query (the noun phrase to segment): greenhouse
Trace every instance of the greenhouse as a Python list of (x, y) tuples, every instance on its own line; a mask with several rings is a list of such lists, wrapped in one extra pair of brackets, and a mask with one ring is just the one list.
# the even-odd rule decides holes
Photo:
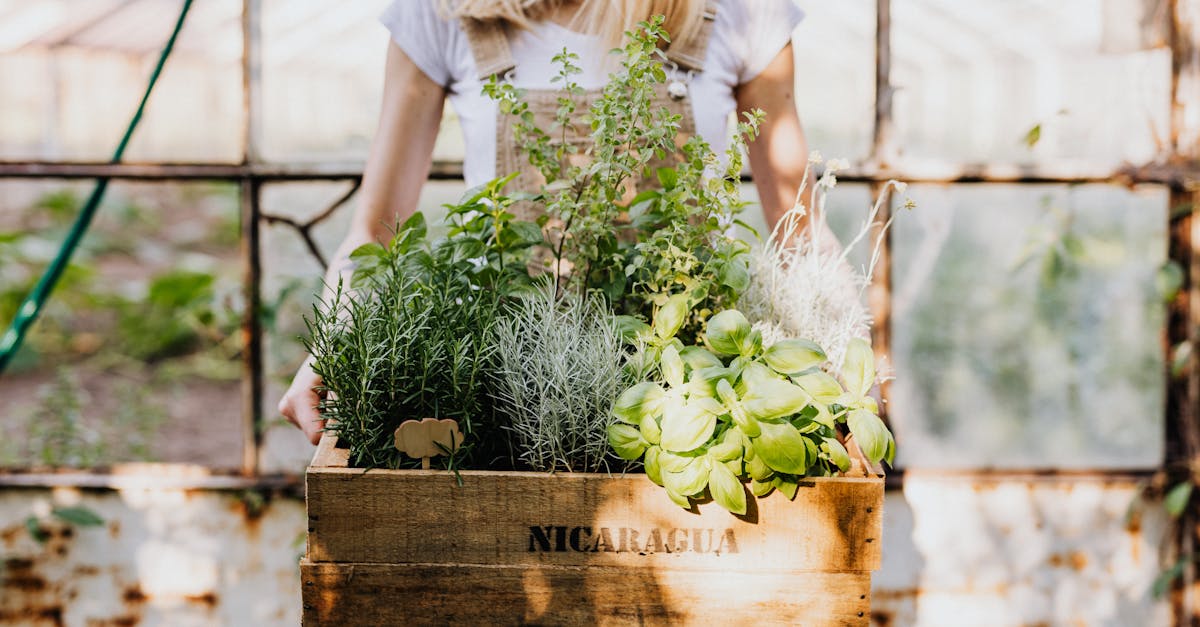
[[(668, 2), (364, 0), (0, 0), (0, 417), (0, 625), (592, 624), (1189, 625), (1200, 623), (1200, 352), (1200, 218), (1200, 0), (762, 0)], [(520, 60), (546, 23), (564, 32), (540, 70), (560, 72), (536, 116), (539, 88), (522, 89), (521, 64), (438, 77), (402, 38), (423, 10), (443, 21), (430, 59), (460, 53), (483, 67), (480, 42), (500, 32)], [(662, 13), (617, 38), (615, 61), (569, 55), (581, 20), (636, 5)], [(722, 91), (721, 142), (711, 140), (698, 96), (732, 55), (772, 55)], [(828, 289), (846, 328), (810, 333), (798, 309)], [(735, 31), (775, 10), (790, 17), (778, 47)], [(347, 244), (382, 197), (413, 214), (369, 228), (379, 239)], [(470, 17), (471, 6), (539, 7), (533, 26)], [(815, 218), (828, 222), (837, 262), (802, 225), (788, 242), (771, 235)], [(799, 113), (800, 144), (773, 122), (778, 98)], [(326, 431), (297, 416), (296, 389), (310, 390)], [(703, 33), (699, 60), (655, 34)], [(837, 285), (798, 283), (808, 261), (835, 273)], [(786, 67), (786, 94), (756, 92), (776, 67)], [(425, 150), (414, 162), (384, 154)]]

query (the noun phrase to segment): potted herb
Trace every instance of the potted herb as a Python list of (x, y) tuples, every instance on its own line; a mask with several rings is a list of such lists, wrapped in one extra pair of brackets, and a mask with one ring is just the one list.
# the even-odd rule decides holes
[[(329, 424), (306, 478), (310, 535), (302, 571), (306, 622), (318, 624), (670, 621), (860, 622), (869, 608), (870, 572), (879, 566), (883, 484), (878, 462), (894, 455), (894, 443), (869, 392), (876, 380), (874, 357), (864, 339), (847, 339), (835, 364), (826, 349), (769, 314), (753, 321), (736, 309), (743, 294), (753, 291), (760, 311), (776, 292), (754, 285), (751, 266), (764, 253), (736, 237), (741, 141), (755, 135), (760, 115), (745, 116), (724, 162), (698, 137), (681, 147), (678, 165), (655, 170), (661, 189), (630, 194), (629, 179), (646, 171), (651, 154), (675, 150), (676, 119), (647, 105), (649, 93), (664, 79), (657, 46), (662, 20), (653, 20), (629, 35), (622, 68), (588, 111), (594, 146), (581, 163), (527, 116), (518, 89), (494, 81), (487, 89), (518, 121), (516, 129), (546, 184), (534, 196), (505, 193), (511, 176), (470, 191), (448, 211), (448, 235), (431, 241), (420, 215), (399, 226), (390, 244), (360, 247), (354, 276), (311, 316), (308, 346), (329, 393), (320, 407)], [(417, 470), (419, 462), (399, 450), (413, 450), (400, 424), (425, 417), (458, 421), (436, 445), (438, 470)], [(573, 101), (572, 54), (559, 54), (565, 103)], [(513, 207), (530, 201), (546, 210), (538, 222), (519, 220)], [(563, 105), (558, 122), (565, 125), (574, 109)], [(775, 335), (765, 342), (761, 325), (774, 325)]]

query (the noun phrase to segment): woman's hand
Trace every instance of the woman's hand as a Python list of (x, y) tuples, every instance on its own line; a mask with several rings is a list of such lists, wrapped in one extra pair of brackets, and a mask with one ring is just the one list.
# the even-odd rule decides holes
[[(392, 228), (411, 216), (417, 208), (421, 189), (431, 167), (433, 148), (440, 124), (446, 91), (421, 71), (393, 41), (389, 46), (386, 66), (383, 99), (379, 123), (365, 167), (362, 182), (349, 232), (339, 247), (325, 275), (326, 290), (321, 300), (328, 302), (340, 277), (348, 281), (353, 268), (348, 256), (359, 246), (371, 242), (386, 242)], [(314, 445), (318, 442), (325, 426), (316, 407), (321, 398), (314, 389), (322, 384), (321, 378), (312, 370), (310, 356), (301, 366), (278, 406), (279, 412), (304, 432)]]
[(304, 361), (294, 378), (291, 385), (279, 402), (278, 411), (290, 422), (300, 428), (314, 445), (318, 443), (325, 426), (325, 421), (321, 419), (317, 407), (322, 396), (315, 390), (323, 383), (320, 377), (311, 369), (311, 357)]

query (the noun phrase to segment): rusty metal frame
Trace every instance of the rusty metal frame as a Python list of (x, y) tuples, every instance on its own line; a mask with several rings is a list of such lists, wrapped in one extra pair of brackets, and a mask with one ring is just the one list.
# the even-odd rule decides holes
[[(1162, 337), (1168, 364), (1180, 346), (1196, 346), (1180, 378), (1164, 374), (1168, 382), (1164, 461), (1163, 468), (1131, 470), (1091, 469), (1079, 470), (1037, 469), (948, 471), (954, 476), (1022, 479), (1032, 477), (1113, 478), (1143, 480), (1165, 473), (1171, 482), (1200, 476), (1200, 291), (1194, 283), (1200, 278), (1200, 220), (1195, 217), (1200, 171), (1200, 129), (1184, 112), (1200, 105), (1200, 0), (1168, 0), (1170, 19), (1168, 42), (1172, 49), (1170, 157), (1165, 160), (1139, 166), (1127, 165), (1111, 170), (1073, 170), (988, 164), (906, 167), (896, 162), (891, 75), (891, 0), (876, 0), (874, 127), (870, 154), (864, 162), (839, 174), (840, 181), (869, 184), (877, 193), (888, 179), (935, 184), (982, 183), (1164, 185), (1170, 192), (1169, 256), (1185, 271), (1186, 287), (1172, 305)], [(309, 231), (353, 198), (361, 181), (362, 163), (264, 163), (256, 141), (261, 128), (262, 0), (243, 0), (241, 24), (243, 38), (242, 79), (244, 119), (241, 163), (123, 163), (28, 161), (0, 162), (0, 179), (80, 179), (100, 177), (145, 181), (214, 180), (239, 184), (243, 235), (241, 254), (247, 311), (243, 321), (244, 363), (242, 432), (246, 441), (240, 477), (210, 475), (206, 478), (178, 480), (190, 487), (269, 487), (297, 482), (295, 477), (263, 476), (259, 454), (262, 438), (262, 344), (257, 312), (261, 266), (259, 231), (262, 222), (293, 227), (317, 259), (325, 260)], [(262, 212), (259, 202), (263, 185), (289, 181), (345, 181), (349, 189), (324, 209), (303, 221)], [(886, 238), (876, 281), (868, 295), (875, 321), (874, 342), (880, 353), (890, 353), (891, 245)], [(103, 487), (120, 481), (99, 470), (89, 473), (62, 474), (0, 473), (0, 486), (71, 485)], [(1177, 590), (1174, 616), (1180, 625), (1200, 619), (1195, 594), (1196, 571), (1192, 567)], [(1175, 540), (1179, 555), (1189, 555), (1200, 538), (1200, 514), (1193, 507), (1186, 515)], [(434, 162), (429, 179), (458, 181), (462, 176), (461, 162)], [(889, 477), (889, 486), (900, 486), (905, 475), (924, 475), (931, 471), (898, 471)]]

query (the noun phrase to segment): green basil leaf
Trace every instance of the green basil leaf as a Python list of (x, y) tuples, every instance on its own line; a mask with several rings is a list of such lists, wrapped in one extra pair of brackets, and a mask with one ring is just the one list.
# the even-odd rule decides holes
[(723, 367), (722, 361), (714, 354), (702, 347), (698, 346), (687, 346), (678, 353), (684, 362), (693, 372), (704, 369), (714, 367), (719, 368)]
[(676, 452), (685, 452), (695, 450), (709, 441), (712, 437), (716, 424), (716, 416), (701, 402), (678, 404), (668, 404), (664, 412), (661, 426), (662, 430), (661, 445), (665, 450)]
[(659, 464), (664, 472), (682, 472), (695, 458), (695, 456), (687, 455), (678, 455), (668, 451), (662, 450), (659, 457)]
[(624, 315), (614, 316), (614, 322), (618, 332), (627, 343), (633, 343), (639, 341), (648, 341), (652, 334), (650, 325), (632, 316)]
[(654, 333), (659, 337), (664, 339), (673, 337), (682, 326), (691, 308), (690, 298), (685, 294), (679, 294), (669, 298), (667, 302), (659, 309), (654, 319), (653, 325)]
[(768, 379), (755, 381), (746, 381), (746, 393), (742, 399), (742, 405), (748, 415), (760, 420), (768, 420), (797, 414), (809, 404), (810, 396), (806, 391), (798, 386), (782, 380)]
[(757, 453), (757, 449), (747, 449), (747, 452), (754, 450), (754, 456), (746, 455), (746, 466), (747, 474), (754, 479), (762, 481), (768, 480), (774, 475), (774, 471), (768, 466), (761, 455)]
[(794, 375), (819, 365), (826, 361), (827, 357), (823, 350), (814, 342), (803, 339), (789, 339), (777, 342), (764, 351), (762, 357), (766, 364), (777, 372), (788, 375)]
[(663, 191), (671, 191), (676, 187), (678, 180), (678, 172), (673, 168), (661, 167), (656, 170), (657, 177), (662, 186)]
[(739, 402), (738, 396), (727, 379), (723, 378), (717, 381), (716, 386), (717, 397), (728, 407), (736, 406)]
[(609, 444), (620, 458), (630, 461), (637, 460), (647, 448), (648, 444), (642, 437), (638, 429), (630, 425), (621, 423), (612, 423), (607, 430)]
[(792, 478), (787, 478), (780, 476), (776, 476), (773, 480), (773, 486), (777, 489), (790, 500), (794, 500), (798, 491), (798, 482)]
[(745, 488), (735, 475), (724, 464), (714, 464), (711, 469), (709, 477), (709, 489), (714, 501), (727, 510), (735, 514), (745, 514), (747, 507)]
[(643, 417), (647, 416), (656, 417), (661, 415), (666, 394), (662, 387), (652, 382), (642, 382), (626, 390), (614, 403), (613, 413), (619, 420), (632, 425), (640, 425)]
[(742, 437), (739, 431), (735, 429), (730, 429), (724, 433), (719, 443), (709, 448), (707, 454), (715, 460), (721, 462), (737, 460), (742, 457), (744, 451), (742, 441)]
[(660, 358), (660, 371), (665, 382), (674, 389), (684, 385), (685, 368), (685, 364), (680, 355), (679, 351), (672, 345), (668, 345), (662, 351)]
[(664, 485), (669, 498), (677, 505), (685, 509), (691, 509), (692, 505), (688, 497), (680, 494), (670, 488)]
[(683, 496), (693, 496), (702, 492), (708, 482), (712, 465), (710, 460), (705, 456), (692, 458), (681, 472), (663, 472), (664, 485), (668, 490), (672, 490)]
[(716, 314), (709, 318), (705, 332), (705, 340), (711, 350), (718, 354), (729, 355), (742, 355), (742, 348), (751, 334), (751, 325), (742, 313), (736, 310), (726, 310)]
[(861, 409), (856, 409), (849, 412), (847, 419), (847, 425), (864, 455), (873, 463), (877, 463), (888, 455), (889, 445), (892, 436), (880, 418), (871, 412)]
[(861, 338), (853, 338), (848, 344), (841, 371), (842, 377), (846, 385), (846, 391), (859, 397), (866, 397), (875, 381), (876, 374), (875, 370), (874, 355), (870, 345), (867, 341)]
[(749, 286), (751, 279), (748, 264), (744, 259), (736, 258), (727, 261), (721, 265), (717, 278), (721, 284), (729, 287), (739, 294), (745, 291)]
[(644, 463), (644, 468), (647, 475), (653, 482), (661, 486), (663, 485), (662, 474), (662, 470), (660, 462), (662, 451), (659, 446), (650, 446), (646, 449)]
[(792, 378), (793, 382), (802, 388), (815, 400), (826, 405), (837, 402), (841, 399), (844, 390), (834, 377), (822, 371), (817, 371)]
[(644, 416), (640, 422), (640, 431), (644, 439), (649, 443), (655, 445), (660, 444), (661, 438), (661, 427), (657, 417), (651, 416)]
[(774, 490), (774, 482), (769, 480), (764, 482), (756, 480), (752, 480), (750, 485), (751, 491), (756, 497), (764, 497)]
[(783, 473), (802, 475), (807, 471), (809, 464), (805, 439), (790, 423), (779, 423), (760, 422), (761, 434), (752, 439), (756, 453), (770, 468)]

